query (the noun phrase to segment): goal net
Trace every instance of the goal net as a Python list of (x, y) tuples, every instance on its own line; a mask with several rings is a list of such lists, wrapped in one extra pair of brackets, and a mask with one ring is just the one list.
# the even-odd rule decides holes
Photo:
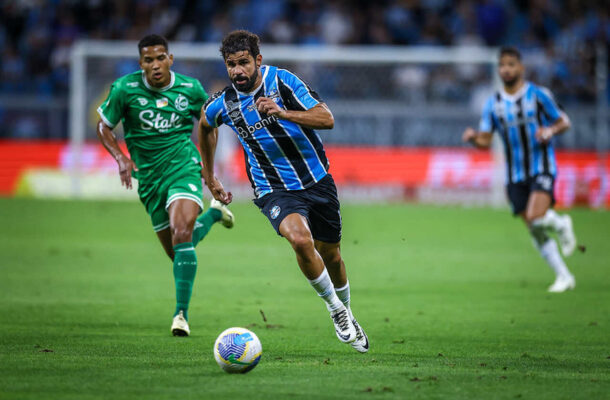
[[(495, 82), (496, 50), (477, 47), (317, 46), (263, 45), (261, 49), (263, 62), (291, 70), (317, 91), (333, 112), (336, 127), (330, 131), (319, 131), (331, 160), (331, 172), (341, 189), (342, 198), (355, 201), (406, 200), (440, 203), (503, 204), (501, 152), (482, 152), (469, 149), (461, 143), (461, 132), (468, 126), (477, 126), (483, 100), (492, 92)], [(120, 196), (127, 192), (120, 190), (116, 166), (97, 143), (95, 127), (98, 117), (95, 111), (107, 94), (111, 83), (120, 76), (139, 69), (136, 42), (79, 41), (73, 47), (70, 101), (70, 154), (65, 158), (70, 175), (70, 192), (75, 196), (88, 197)], [(221, 89), (229, 83), (217, 44), (170, 43), (170, 51), (174, 56), (174, 71), (199, 79), (209, 94)], [(222, 131), (217, 158), (222, 179), (240, 197), (251, 198), (252, 194), (243, 169), (243, 154), (233, 134)]]

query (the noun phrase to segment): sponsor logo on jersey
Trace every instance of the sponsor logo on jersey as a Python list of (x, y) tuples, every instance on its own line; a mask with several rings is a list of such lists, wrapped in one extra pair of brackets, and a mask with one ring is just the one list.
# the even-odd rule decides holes
[(239, 135), (243, 138), (247, 138), (249, 134), (251, 135), (256, 131), (265, 128), (273, 123), (277, 122), (278, 118), (275, 116), (269, 116), (257, 122), (253, 125), (245, 125), (246, 129), (238, 125), (236, 126)]
[(142, 97), (138, 97), (137, 100), (140, 104), (142, 106), (146, 106), (144, 105), (148, 104), (148, 100)]
[(189, 103), (187, 98), (181, 94), (175, 99), (174, 105), (175, 107), (178, 111), (184, 111), (188, 109)]
[(134, 88), (139, 86), (139, 83), (137, 82), (130, 82), (126, 84), (128, 86)]
[(156, 107), (158, 108), (162, 108), (167, 106), (168, 104), (168, 99), (166, 98), (156, 99)]
[(193, 84), (188, 82), (183, 82), (179, 85), (186, 87), (193, 87)]
[(172, 113), (169, 119), (163, 117), (160, 113), (156, 113), (152, 110), (144, 110), (139, 113), (139, 118), (141, 122), (141, 128), (145, 130), (149, 130), (154, 129), (160, 132), (164, 133), (174, 128), (178, 128), (182, 126), (181, 117), (175, 113)]
[(191, 190), (195, 192), (197, 191), (197, 187), (194, 184), (190, 183), (188, 185)]
[(278, 102), (280, 97), (280, 96), (277, 90), (276, 89), (272, 89), (267, 95), (267, 97), (272, 99), (276, 102)]
[(276, 219), (279, 215), (281, 211), (281, 208), (277, 205), (273, 207), (272, 208), (270, 211), (270, 215), (271, 219)]

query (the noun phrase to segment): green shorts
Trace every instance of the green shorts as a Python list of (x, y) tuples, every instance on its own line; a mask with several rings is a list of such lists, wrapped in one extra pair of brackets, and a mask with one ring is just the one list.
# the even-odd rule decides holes
[(204, 208), (202, 198), (202, 180), (199, 166), (195, 167), (192, 163), (177, 172), (168, 176), (164, 176), (151, 182), (139, 182), (138, 191), (141, 201), (144, 205), (151, 219), (154, 231), (157, 232), (168, 228), (170, 224), (168, 210), (171, 203), (179, 199), (188, 199), (193, 201), (199, 205), (200, 214)]

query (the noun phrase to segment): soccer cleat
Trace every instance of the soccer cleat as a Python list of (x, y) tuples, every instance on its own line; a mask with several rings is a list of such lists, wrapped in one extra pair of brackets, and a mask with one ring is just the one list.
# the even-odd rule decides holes
[(564, 223), (562, 228), (557, 231), (558, 236), (562, 252), (565, 258), (572, 255), (576, 247), (576, 238), (573, 229), (572, 218), (568, 215), (563, 215), (563, 221)]
[(190, 336), (190, 331), (188, 323), (184, 317), (183, 312), (184, 311), (180, 311), (173, 319), (171, 328), (171, 332), (173, 336)]
[(557, 277), (554, 283), (548, 288), (548, 292), (555, 293), (561, 293), (567, 290), (573, 290), (575, 287), (575, 280), (572, 275), (564, 276), (563, 275)]
[(350, 343), (356, 340), (357, 333), (354, 325), (349, 317), (348, 310), (343, 306), (336, 310), (331, 312), (330, 316), (333, 321), (335, 329), (336, 334), (339, 340), (344, 343)]
[(216, 199), (212, 199), (210, 203), (210, 207), (221, 211), (222, 215), (220, 221), (224, 227), (228, 228), (232, 228), (234, 225), (234, 216), (230, 210), (228, 209), (226, 205)]
[(362, 328), (355, 319), (350, 311), (349, 313), (351, 317), (352, 322), (356, 330), (356, 340), (350, 343), (353, 348), (359, 352), (364, 353), (368, 352), (369, 348), (369, 343), (368, 338), (366, 334)]

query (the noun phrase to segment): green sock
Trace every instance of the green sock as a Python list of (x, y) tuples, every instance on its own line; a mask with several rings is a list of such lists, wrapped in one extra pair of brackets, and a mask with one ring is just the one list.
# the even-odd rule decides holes
[(183, 311), (184, 316), (188, 321), (188, 309), (197, 268), (197, 260), (194, 248), (191, 242), (180, 243), (174, 246), (174, 264), (173, 271), (175, 280), (176, 294), (176, 308), (174, 316)]
[(196, 228), (193, 231), (192, 237), (192, 241), (193, 245), (197, 245), (207, 234), (215, 222), (219, 221), (222, 217), (222, 213), (220, 210), (213, 208), (209, 208), (206, 212), (197, 218)]

